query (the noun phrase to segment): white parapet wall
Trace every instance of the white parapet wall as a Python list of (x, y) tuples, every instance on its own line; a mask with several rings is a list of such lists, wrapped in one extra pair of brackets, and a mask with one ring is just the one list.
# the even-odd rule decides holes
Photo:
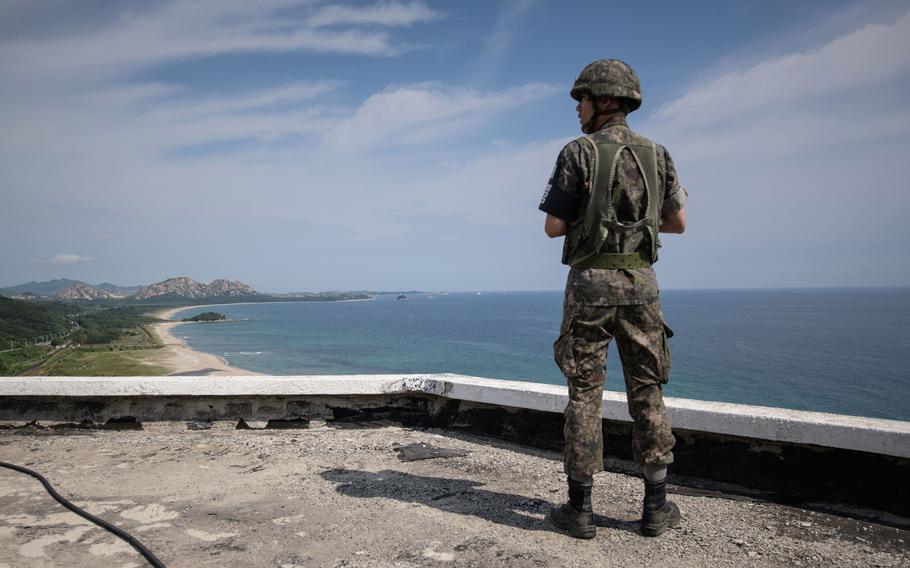
[[(568, 398), (567, 387), (527, 382), (500, 380), (451, 374), (394, 374), (396, 375), (181, 377), (61, 377), (0, 378), (0, 397), (64, 398), (252, 396), (356, 396), (418, 393), (509, 408), (562, 413)], [(668, 397), (665, 400), (672, 427), (692, 431), (859, 451), (910, 459), (910, 422)], [(603, 417), (609, 420), (630, 422), (624, 394), (606, 391), (603, 400)]]

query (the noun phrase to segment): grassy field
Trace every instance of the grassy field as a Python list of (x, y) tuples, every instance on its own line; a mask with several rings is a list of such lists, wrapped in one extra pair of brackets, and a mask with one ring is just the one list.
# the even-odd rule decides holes
[(169, 374), (169, 368), (143, 363), (143, 353), (149, 350), (160, 349), (162, 345), (152, 330), (141, 326), (127, 331), (112, 344), (74, 347), (69, 347), (54, 354), (42, 364), (22, 374), (29, 376), (159, 376)]
[(160, 344), (160, 342), (152, 330), (147, 328), (144, 325), (129, 331), (117, 340), (117, 345), (126, 346), (151, 346)]
[(40, 363), (52, 351), (52, 347), (40, 346), (33, 346), (3, 353), (0, 353), (0, 375), (14, 375), (24, 371)]
[(85, 349), (81, 348), (73, 349), (67, 356), (43, 366), (36, 374), (47, 376), (160, 376), (168, 374), (169, 370), (164, 367), (149, 365), (142, 361), (140, 350), (120, 347), (112, 347), (108, 349), (94, 348)]

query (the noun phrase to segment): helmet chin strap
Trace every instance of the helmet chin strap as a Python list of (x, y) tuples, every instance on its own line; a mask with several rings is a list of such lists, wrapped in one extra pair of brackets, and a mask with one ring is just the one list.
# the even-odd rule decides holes
[(623, 111), (620, 107), (608, 108), (601, 112), (598, 102), (592, 99), (592, 106), (594, 110), (591, 119), (582, 125), (582, 130), (587, 134), (589, 134), (596, 131), (598, 119), (602, 116), (612, 114)]
[(598, 114), (596, 110), (591, 119), (582, 125), (582, 130), (585, 134), (589, 134), (595, 131), (594, 129), (597, 121)]

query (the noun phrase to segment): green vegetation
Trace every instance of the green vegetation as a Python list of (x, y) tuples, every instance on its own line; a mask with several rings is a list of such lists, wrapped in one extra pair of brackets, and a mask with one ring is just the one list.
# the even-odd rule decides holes
[(354, 292), (322, 292), (320, 293), (299, 293), (272, 295), (262, 294), (251, 296), (211, 296), (203, 298), (189, 298), (175, 294), (165, 294), (139, 300), (127, 298), (114, 300), (101, 300), (83, 301), (82, 304), (109, 306), (131, 306), (152, 308), (175, 307), (184, 305), (249, 303), (298, 301), (337, 301), (371, 299), (368, 293)]
[[(138, 358), (125, 353), (120, 357), (120, 351), (161, 347), (159, 341), (143, 324), (159, 321), (143, 314), (143, 309), (138, 307), (125, 307), (109, 308), (56, 302), (36, 303), (14, 300), (0, 296), (0, 375), (26, 374), (31, 375), (82, 374), (86, 375), (165, 374), (165, 369), (141, 364)], [(91, 348), (102, 345), (103, 352)]]
[(370, 294), (364, 293), (341, 292), (339, 293), (318, 293), (295, 298), (299, 301), (338, 301), (361, 300), (367, 300), (371, 298)]
[(17, 374), (37, 365), (52, 351), (52, 347), (42, 346), (30, 346), (25, 348), (0, 353), (0, 376), (8, 376)]
[(151, 329), (144, 326), (138, 326), (140, 327), (128, 330), (116, 341), (117, 346), (128, 347), (145, 347), (158, 346), (160, 342), (157, 337)]
[[(138, 348), (121, 345), (112, 345), (107, 347), (81, 348), (69, 349), (66, 356), (58, 358), (52, 357), (50, 361), (35, 372), (30, 374), (37, 374), (49, 376), (159, 376), (168, 374), (169, 368), (144, 363), (142, 355), (145, 351)], [(160, 344), (151, 349), (161, 348)]]
[(7, 295), (17, 295), (26, 293), (30, 293), (39, 296), (53, 296), (66, 289), (75, 285), (85, 285), (86, 283), (77, 280), (63, 279), (55, 279), (50, 281), (40, 282), (32, 281), (28, 283), (3, 289), (0, 289), (0, 294)]
[(44, 306), (23, 301), (15, 300), (0, 296), (0, 350), (9, 349), (22, 346), (27, 342), (34, 343), (41, 340), (50, 340), (50, 336), (55, 335), (61, 336), (71, 331), (71, 324), (64, 316), (67, 310), (65, 306), (57, 304), (48, 309)]
[(81, 329), (73, 334), (73, 342), (80, 344), (108, 344), (114, 342), (129, 331), (135, 329), (144, 324), (153, 323), (156, 319), (143, 314), (143, 309), (136, 307), (118, 307), (80, 314), (76, 319)]
[(215, 312), (208, 311), (210, 312), (204, 312), (191, 317), (182, 319), (183, 322), (210, 322), (223, 321), (227, 319), (225, 315)]
[(126, 330), (113, 342), (105, 345), (69, 346), (55, 351), (37, 366), (33, 363), (16, 371), (30, 376), (133, 376), (164, 375), (170, 372), (167, 368), (145, 363), (146, 355), (163, 347), (156, 335), (149, 329), (143, 326)]
[[(160, 348), (160, 342), (146, 325), (161, 320), (144, 314), (149, 311), (167, 306), (191, 305), (201, 301), (170, 294), (140, 301), (128, 299), (63, 302), (57, 301), (22, 301), (0, 296), (0, 376), (17, 374), (38, 375), (145, 375), (166, 374), (166, 369), (142, 363), (140, 350)], [(335, 301), (369, 299), (371, 295), (361, 292), (325, 292), (272, 296), (263, 294), (243, 297), (205, 297), (205, 303), (267, 302), (282, 301)], [(225, 321), (226, 317), (215, 312), (205, 312), (183, 321)]]

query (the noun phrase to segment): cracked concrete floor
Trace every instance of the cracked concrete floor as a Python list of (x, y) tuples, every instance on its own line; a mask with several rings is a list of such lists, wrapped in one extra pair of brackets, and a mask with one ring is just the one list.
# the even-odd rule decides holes
[[(545, 519), (549, 504), (564, 500), (564, 479), (558, 454), (460, 433), (387, 427), (284, 430), (235, 430), (232, 423), (216, 423), (211, 430), (192, 431), (183, 423), (148, 423), (142, 431), (38, 430), (33, 428), (0, 430), (0, 460), (23, 465), (44, 474), (59, 492), (78, 505), (132, 533), (170, 567), (248, 567), (586, 566), (910, 566), (910, 531), (774, 504), (701, 496), (673, 495), (685, 515), (682, 526), (654, 540), (637, 535), (642, 488), (638, 478), (609, 472), (596, 476), (594, 502), (599, 534), (591, 542), (572, 539), (551, 528)], [(0, 467), (0, 567), (140, 567), (148, 565), (129, 545), (55, 503), (35, 479)], [(441, 459), (402, 461), (398, 448), (415, 443), (462, 451)]]

